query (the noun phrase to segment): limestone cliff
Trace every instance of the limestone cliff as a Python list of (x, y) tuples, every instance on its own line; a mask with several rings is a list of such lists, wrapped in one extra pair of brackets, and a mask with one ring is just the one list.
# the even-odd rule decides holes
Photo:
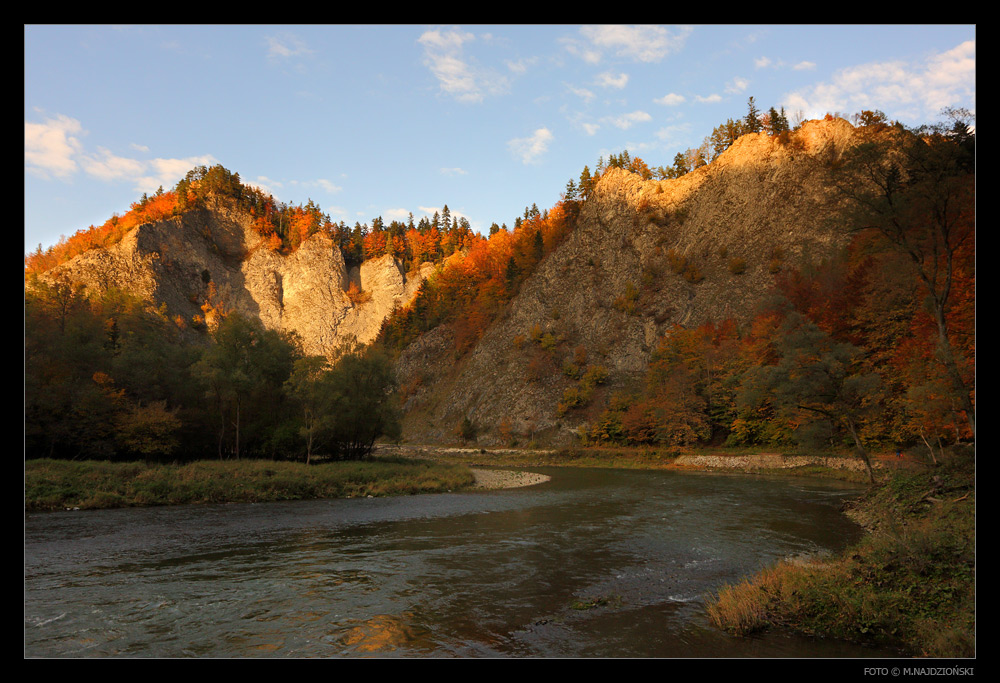
[[(660, 338), (676, 325), (693, 326), (730, 317), (746, 322), (773, 282), (775, 272), (830, 253), (841, 244), (842, 237), (824, 222), (836, 200), (824, 181), (824, 167), (850, 145), (855, 129), (844, 120), (806, 123), (793, 144), (785, 145), (764, 134), (745, 136), (710, 164), (676, 180), (647, 180), (616, 168), (604, 174), (584, 204), (576, 229), (560, 247), (548, 256), (526, 282), (508, 311), (487, 330), (476, 347), (456, 363), (446, 326), (433, 330), (404, 350), (397, 369), (407, 399), (404, 435), (413, 442), (455, 441), (457, 428), (467, 416), (480, 430), (479, 444), (499, 444), (512, 435), (520, 441), (559, 444), (573, 440), (577, 428), (593, 416), (582, 410), (560, 416), (556, 408), (565, 390), (576, 382), (559, 370), (581, 347), (588, 364), (599, 365), (609, 371), (601, 402), (612, 388), (628, 387), (641, 377)], [(542, 353), (539, 338), (548, 343)]]
[[(171, 315), (178, 315), (189, 324), (200, 315), (210, 327), (217, 312), (234, 310), (261, 320), (268, 328), (297, 332), (307, 354), (328, 354), (352, 339), (366, 345), (376, 337), (382, 323), (395, 307), (407, 303), (431, 268), (427, 266), (418, 273), (408, 275), (390, 255), (368, 261), (349, 273), (340, 250), (326, 234), (316, 233), (287, 256), (267, 249), (245, 213), (234, 209), (225, 200), (209, 199), (205, 208), (195, 209), (170, 219), (138, 226), (111, 248), (90, 250), (44, 274), (49, 278), (64, 276), (73, 282), (83, 283), (91, 293), (99, 293), (113, 286), (160, 305), (165, 304)], [(346, 294), (352, 280), (361, 294), (353, 299)]]

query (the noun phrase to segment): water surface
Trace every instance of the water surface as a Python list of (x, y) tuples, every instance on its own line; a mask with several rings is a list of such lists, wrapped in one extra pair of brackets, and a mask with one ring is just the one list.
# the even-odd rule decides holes
[(550, 483), (519, 489), (386, 498), (67, 512), (32, 515), (25, 520), (25, 656), (238, 657), (400, 656), (407, 657), (855, 657), (881, 654), (855, 646), (781, 635), (739, 639), (717, 632), (704, 618), (705, 595), (785, 556), (840, 550), (861, 534), (839, 511), (842, 501), (858, 492), (839, 484), (817, 480), (588, 469), (552, 468)]

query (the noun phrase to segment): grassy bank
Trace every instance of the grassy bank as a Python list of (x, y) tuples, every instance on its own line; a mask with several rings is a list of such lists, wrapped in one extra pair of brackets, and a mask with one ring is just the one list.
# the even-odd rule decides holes
[(88, 509), (153, 505), (241, 502), (258, 502), (322, 498), (381, 496), (448, 491), (470, 486), (473, 482), (472, 473), (464, 466), (413, 460), (374, 459), (360, 462), (337, 462), (306, 466), (301, 463), (250, 460), (236, 461), (201, 461), (181, 465), (88, 461), (30, 460), (25, 463), (25, 511), (39, 511), (72, 508)]
[(973, 458), (955, 458), (938, 468), (922, 472), (897, 472), (857, 502), (849, 513), (870, 530), (861, 542), (833, 560), (779, 564), (741, 583), (723, 588), (709, 604), (709, 616), (717, 626), (740, 636), (776, 627), (809, 634), (899, 646), (906, 654), (940, 657), (975, 657), (975, 479)]
[(629, 469), (662, 469), (670, 466), (677, 457), (677, 453), (663, 449), (619, 448), (571, 448), (549, 449), (511, 448), (481, 448), (473, 446), (399, 445), (381, 445), (378, 452), (405, 458), (429, 458), (435, 461), (457, 464), (514, 467), (556, 467), (560, 466)]

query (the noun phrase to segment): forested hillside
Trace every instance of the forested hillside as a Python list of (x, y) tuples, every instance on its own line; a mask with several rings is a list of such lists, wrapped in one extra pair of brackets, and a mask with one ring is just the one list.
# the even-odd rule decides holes
[[(711, 444), (855, 450), (865, 460), (873, 449), (921, 447), (930, 459), (946, 444), (975, 438), (975, 135), (963, 111), (945, 125), (908, 131), (877, 112), (790, 125), (782, 111), (759, 112), (751, 99), (746, 117), (718, 126), (702, 146), (656, 168), (624, 151), (569, 180), (561, 201), (544, 211), (533, 205), (509, 227), (494, 223), (486, 237), (444, 210), (418, 222), (333, 223), (315, 204), (282, 205), (221, 166), (194, 169), (172, 189), (139, 199), (127, 213), (25, 256), (25, 439), (27, 456), (150, 458), (363, 456), (377, 436), (431, 442), (477, 441), (482, 445), (591, 443), (675, 448)], [(381, 331), (372, 346), (347, 352), (333, 335), (368, 307)], [(369, 285), (380, 278), (395, 282), (376, 312)], [(317, 281), (332, 283), (319, 300)]]

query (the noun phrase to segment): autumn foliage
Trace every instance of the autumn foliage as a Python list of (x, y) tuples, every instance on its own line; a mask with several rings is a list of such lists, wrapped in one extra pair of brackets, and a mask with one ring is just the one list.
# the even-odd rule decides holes
[(499, 229), (487, 238), (472, 234), (463, 243), (463, 256), (444, 261), (434, 276), (425, 282), (414, 301), (407, 307), (398, 311), (384, 323), (381, 338), (390, 348), (401, 349), (422, 333), (441, 324), (448, 324), (453, 328), (456, 353), (463, 354), (478, 340), (488, 325), (516, 293), (523, 282), (546, 256), (562, 242), (573, 228), (574, 204), (564, 200), (543, 215), (539, 213), (518, 221), (513, 230)]
[(801, 268), (782, 268), (775, 273), (774, 292), (755, 317), (739, 329), (731, 323), (707, 324), (694, 329), (676, 328), (665, 336), (652, 359), (643, 390), (616, 394), (587, 431), (587, 438), (598, 442), (679, 447), (708, 443), (784, 447), (850, 447), (867, 460), (869, 446), (886, 449), (916, 448), (935, 460), (945, 444), (975, 440), (975, 258), (974, 143), (969, 146), (964, 127), (955, 126), (951, 134), (898, 135), (888, 147), (862, 147), (832, 172), (849, 208), (841, 219), (853, 238), (840, 256)]

